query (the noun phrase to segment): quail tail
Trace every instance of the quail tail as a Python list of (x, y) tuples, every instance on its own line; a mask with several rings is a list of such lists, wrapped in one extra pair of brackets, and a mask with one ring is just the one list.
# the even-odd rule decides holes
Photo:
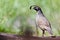
[(46, 30), (52, 35), (53, 35), (52, 29), (49, 27), (48, 26)]

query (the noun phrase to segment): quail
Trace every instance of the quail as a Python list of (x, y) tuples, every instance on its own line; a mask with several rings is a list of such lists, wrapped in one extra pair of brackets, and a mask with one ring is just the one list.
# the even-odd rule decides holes
[(44, 15), (40, 7), (36, 5), (33, 5), (29, 7), (31, 8), (29, 9), (33, 9), (37, 12), (36, 17), (36, 22), (35, 20), (36, 24), (36, 28), (39, 27), (42, 31), (42, 35), (44, 38), (45, 32), (46, 30), (49, 34), (53, 35), (51, 25), (50, 23)]

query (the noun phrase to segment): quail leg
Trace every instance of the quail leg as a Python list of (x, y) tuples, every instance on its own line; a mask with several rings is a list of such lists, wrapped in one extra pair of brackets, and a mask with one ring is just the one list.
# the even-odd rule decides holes
[(46, 30), (42, 30), (42, 37), (44, 37), (45, 31)]
[(36, 33), (38, 37), (38, 28), (36, 24)]

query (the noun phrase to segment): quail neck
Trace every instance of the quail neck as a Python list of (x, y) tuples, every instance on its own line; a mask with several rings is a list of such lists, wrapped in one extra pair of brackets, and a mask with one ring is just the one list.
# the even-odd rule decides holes
[(36, 12), (38, 13), (37, 14), (40, 16), (44, 16), (44, 15), (40, 10)]
[(43, 17), (44, 17), (43, 12), (42, 14), (40, 10), (38, 11), (37, 12), (36, 17), (36, 21)]

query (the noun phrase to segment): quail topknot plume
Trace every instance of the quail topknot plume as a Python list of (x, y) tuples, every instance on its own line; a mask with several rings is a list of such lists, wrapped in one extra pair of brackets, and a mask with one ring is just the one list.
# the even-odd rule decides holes
[(52, 35), (53, 35), (51, 25), (50, 23), (44, 15), (40, 7), (36, 5), (32, 5), (31, 7), (30, 5), (30, 9), (33, 9), (37, 12), (36, 17), (36, 28), (39, 27), (42, 31), (42, 35), (44, 38), (45, 31), (46, 31)]

